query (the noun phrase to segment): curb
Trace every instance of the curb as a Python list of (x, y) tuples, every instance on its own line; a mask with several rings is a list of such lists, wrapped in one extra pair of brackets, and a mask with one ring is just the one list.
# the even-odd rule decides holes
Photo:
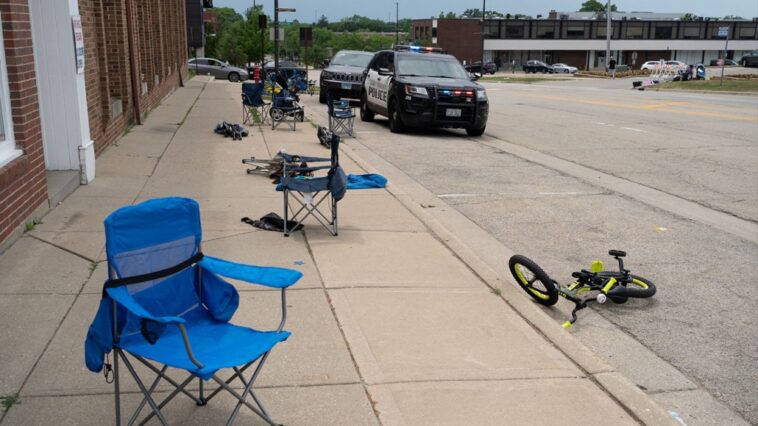
[[(499, 297), (540, 334), (549, 341), (583, 371), (597, 385), (628, 412), (634, 418), (644, 425), (680, 425), (661, 407), (629, 380), (614, 369), (572, 335), (564, 330), (550, 317), (526, 298), (511, 280), (503, 280), (498, 273), (482, 260), (464, 243), (428, 212), (407, 193), (403, 191), (390, 180), (386, 188), (389, 193), (399, 201), (413, 214), (455, 255), (465, 264), (490, 288), (501, 292)], [(380, 171), (363, 158), (350, 146), (343, 144), (342, 148), (348, 157), (368, 173), (375, 173)], [(356, 137), (354, 141), (367, 150)], [(441, 199), (436, 202), (445, 203)]]

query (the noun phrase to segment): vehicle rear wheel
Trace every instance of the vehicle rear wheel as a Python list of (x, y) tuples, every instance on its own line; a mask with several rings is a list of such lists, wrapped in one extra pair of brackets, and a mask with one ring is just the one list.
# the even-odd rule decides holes
[(239, 82), (240, 80), (240, 76), (238, 73), (234, 72), (228, 74), (228, 80), (231, 82)]
[(486, 127), (486, 125), (480, 128), (474, 127), (472, 127), (466, 128), (466, 132), (468, 136), (475, 137), (481, 136), (484, 132)]
[(539, 303), (548, 306), (554, 305), (558, 300), (558, 291), (554, 282), (536, 263), (524, 256), (520, 255), (513, 255), (509, 261), (509, 268), (514, 278), (520, 286), (525, 291)]
[(371, 122), (374, 120), (375, 116), (374, 112), (370, 110), (368, 106), (367, 97), (364, 91), (361, 96), (360, 105), (360, 115), (361, 121), (366, 122)]
[(569, 73), (569, 71), (570, 70), (566, 69), (565, 68), (564, 73)]
[(402, 119), (399, 112), (400, 108), (399, 102), (397, 98), (393, 98), (390, 102), (388, 107), (389, 123), (389, 128), (392, 133), (403, 133), (405, 130), (405, 126), (402, 122)]

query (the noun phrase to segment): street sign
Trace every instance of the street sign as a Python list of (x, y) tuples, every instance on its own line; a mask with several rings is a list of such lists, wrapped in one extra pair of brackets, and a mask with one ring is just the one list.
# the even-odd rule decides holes
[(300, 30), (300, 43), (302, 47), (312, 47), (313, 37), (312, 32), (312, 28), (310, 27), (301, 27)]
[(84, 38), (81, 18), (78, 14), (71, 17), (74, 40), (75, 54), (76, 70), (77, 74), (84, 74), (84, 68), (85, 59)]
[(718, 37), (723, 38), (728, 37), (729, 33), (729, 27), (727, 26), (722, 26), (724, 27), (719, 27), (718, 32)]
[(277, 11), (280, 12), (296, 12), (296, 9), (294, 8), (278, 8)]
[[(279, 28), (278, 34), (279, 34), (278, 40), (282, 42), (285, 38), (285, 33), (283, 28)], [(275, 33), (274, 28), (270, 28), (269, 31), (270, 40), (275, 41)]]

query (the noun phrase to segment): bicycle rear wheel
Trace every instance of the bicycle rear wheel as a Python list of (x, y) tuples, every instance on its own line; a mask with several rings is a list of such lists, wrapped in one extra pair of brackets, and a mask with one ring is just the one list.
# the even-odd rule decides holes
[(635, 275), (631, 275), (632, 280), (626, 287), (626, 292), (628, 297), (641, 298), (648, 298), (653, 296), (656, 292), (656, 288), (655, 284), (651, 281), (647, 279), (640, 276)]
[(509, 268), (514, 278), (520, 286), (522, 288), (539, 303), (548, 306), (554, 305), (558, 300), (558, 291), (554, 282), (536, 263), (524, 256), (520, 255), (513, 255), (509, 261)]

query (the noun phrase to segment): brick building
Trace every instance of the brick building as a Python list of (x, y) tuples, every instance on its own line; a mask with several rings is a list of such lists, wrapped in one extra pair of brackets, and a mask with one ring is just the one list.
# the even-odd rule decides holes
[(0, 42), (0, 252), (21, 232), (25, 223), (43, 214), (77, 184), (87, 184), (95, 178), (96, 158), (134, 123), (140, 123), (145, 114), (188, 77), (184, 0), (0, 0), (0, 20), (2, 27)]

